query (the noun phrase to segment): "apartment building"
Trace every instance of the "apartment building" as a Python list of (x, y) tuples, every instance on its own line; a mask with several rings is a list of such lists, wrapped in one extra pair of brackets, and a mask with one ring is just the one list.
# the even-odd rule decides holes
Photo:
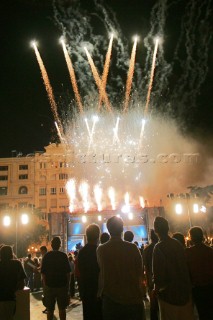
[(60, 235), (64, 240), (64, 246), (66, 246), (66, 237), (64, 238), (66, 231), (66, 224), (64, 221), (64, 217), (68, 211), (69, 201), (66, 194), (65, 186), (68, 178), (72, 176), (72, 169), (69, 164), (68, 158), (70, 153), (66, 150), (66, 146), (59, 144), (51, 144), (45, 148), (45, 152), (37, 152), (23, 156), (19, 156), (8, 158), (0, 158), (0, 214), (11, 213), (15, 210), (18, 211), (26, 210), (30, 211), (32, 207), (39, 208), (43, 214), (42, 218), (49, 223), (50, 232), (51, 236)]
[[(42, 219), (49, 227), (50, 238), (57, 235), (62, 237), (63, 248), (65, 251), (73, 249), (78, 242), (84, 243), (85, 228), (88, 223), (98, 223), (102, 231), (106, 231), (106, 222), (107, 218), (121, 211), (119, 207), (115, 211), (105, 208), (102, 212), (98, 212), (97, 208), (93, 208), (86, 214), (87, 218), (85, 222), (81, 221), (84, 214), (84, 208), (77, 208), (75, 213), (70, 216), (69, 209), (69, 200), (65, 188), (67, 180), (75, 176), (72, 159), (73, 154), (71, 149), (66, 145), (53, 143), (44, 148), (45, 152), (37, 152), (23, 156), (15, 156), (8, 158), (0, 158), (0, 214), (2, 217), (4, 213), (20, 212), (24, 210), (32, 211), (32, 207), (41, 209), (42, 215)], [(132, 208), (134, 219), (130, 220), (124, 216), (125, 230), (132, 230), (137, 237), (136, 241), (147, 240), (148, 236), (149, 226), (153, 224), (153, 220), (155, 216), (164, 214), (163, 207), (155, 208), (145, 208), (143, 211), (140, 206), (137, 208)]]

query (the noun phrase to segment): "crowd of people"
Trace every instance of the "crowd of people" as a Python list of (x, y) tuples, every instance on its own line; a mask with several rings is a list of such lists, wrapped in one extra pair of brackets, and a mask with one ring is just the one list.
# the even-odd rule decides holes
[(12, 320), (15, 309), (15, 291), (23, 288), (25, 284), (32, 291), (43, 289), (43, 302), (47, 316), (47, 320), (52, 320), (54, 316), (55, 303), (58, 305), (60, 320), (66, 320), (66, 309), (70, 303), (70, 299), (76, 296), (77, 287), (82, 304), (84, 320), (115, 320), (119, 318), (123, 320), (145, 320), (145, 312), (144, 301), (149, 300), (150, 320), (188, 320), (195, 319), (195, 313), (199, 320), (213, 320), (213, 248), (205, 242), (202, 227), (192, 227), (189, 231), (190, 242), (186, 244), (184, 235), (178, 232), (170, 235), (168, 221), (164, 218), (159, 216), (155, 218), (154, 228), (150, 233), (150, 243), (140, 247), (134, 239), (134, 234), (129, 230), (124, 233), (123, 220), (115, 215), (107, 220), (108, 233), (101, 233), (98, 224), (90, 224), (86, 229), (87, 244), (79, 250), (67, 254), (61, 251), (61, 237), (54, 237), (51, 242), (52, 249), (48, 251), (45, 246), (40, 247), (41, 258), (33, 257), (29, 254), (22, 262), (14, 257), (12, 246), (2, 245), (0, 251), (0, 319)]

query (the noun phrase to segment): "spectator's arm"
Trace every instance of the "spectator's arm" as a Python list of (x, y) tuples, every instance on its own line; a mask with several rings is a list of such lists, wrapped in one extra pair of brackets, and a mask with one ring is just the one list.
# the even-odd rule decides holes
[(165, 257), (162, 252), (159, 248), (158, 245), (156, 245), (153, 251), (153, 266), (152, 264), (153, 269), (154, 287), (154, 289), (158, 292), (159, 290), (163, 290), (167, 285), (166, 263), (165, 258)]
[(45, 287), (46, 285), (46, 275), (43, 273), (41, 273), (43, 284)]

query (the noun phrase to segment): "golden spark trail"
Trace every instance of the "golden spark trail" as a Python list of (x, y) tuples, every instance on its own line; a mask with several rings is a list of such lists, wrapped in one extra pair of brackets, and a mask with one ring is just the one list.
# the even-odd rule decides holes
[(155, 65), (156, 61), (156, 57), (159, 43), (159, 39), (157, 37), (154, 50), (152, 65), (150, 79), (150, 81), (147, 94), (146, 103), (144, 113), (144, 115), (145, 117), (148, 111), (148, 108), (150, 100), (151, 93), (154, 77)]
[[(112, 51), (113, 35), (113, 33), (110, 39), (108, 50), (106, 56), (104, 67), (102, 78), (102, 85), (104, 90), (106, 90), (106, 86), (109, 70), (111, 55)], [(102, 109), (101, 108), (101, 105), (103, 100), (103, 96), (101, 95), (100, 94), (99, 101), (98, 110)]]
[(138, 143), (139, 148), (139, 150), (142, 144), (143, 136), (145, 128), (146, 120), (144, 119), (142, 119), (141, 130), (140, 134), (139, 145)]
[(120, 118), (118, 116), (117, 119), (115, 128), (113, 128), (114, 134), (113, 139), (113, 143), (114, 145), (117, 141), (119, 144), (120, 141), (118, 135), (118, 131)]
[[(35, 43), (33, 46), (36, 56), (40, 69), (45, 86), (48, 96), (53, 114), (56, 123), (57, 123), (60, 134), (59, 136), (60, 138), (61, 139), (63, 135), (63, 128), (60, 120), (58, 115), (57, 108), (57, 104), (56, 104), (53, 92), (48, 76), (46, 69), (43, 63), (42, 59)], [(64, 140), (63, 138), (62, 140)]]
[(135, 60), (136, 52), (137, 42), (137, 38), (136, 36), (133, 46), (130, 61), (128, 75), (127, 74), (126, 90), (125, 97), (124, 112), (126, 112), (128, 108), (130, 96), (131, 89), (132, 85), (132, 81), (134, 72)]
[(65, 42), (63, 40), (61, 41), (62, 45), (64, 54), (68, 69), (70, 76), (71, 81), (74, 93), (76, 98), (80, 113), (83, 113), (83, 107), (80, 95), (78, 89), (77, 83), (74, 70), (71, 59), (70, 58), (68, 52), (66, 48)]
[(87, 49), (88, 48), (84, 48), (90, 65), (93, 75), (94, 79), (99, 90), (99, 95), (102, 96), (106, 104), (108, 111), (112, 112), (112, 111), (108, 97), (104, 88), (103, 89), (102, 81), (103, 80), (101, 80), (96, 67), (95, 66), (91, 56), (90, 55)]
[(95, 126), (97, 121), (94, 117), (93, 122), (92, 129), (91, 130), (89, 143), (88, 148), (88, 153), (89, 153), (91, 145), (93, 142), (93, 137), (95, 130)]

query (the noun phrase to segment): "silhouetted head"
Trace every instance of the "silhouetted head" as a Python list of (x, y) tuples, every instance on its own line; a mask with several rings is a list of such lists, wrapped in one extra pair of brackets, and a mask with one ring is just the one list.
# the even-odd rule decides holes
[(154, 230), (156, 234), (160, 237), (162, 237), (168, 235), (169, 227), (168, 222), (165, 218), (158, 216), (157, 216), (154, 221)]
[(105, 232), (103, 232), (100, 237), (100, 243), (103, 244), (107, 242), (108, 240), (109, 242), (110, 237), (109, 233)]
[(204, 239), (203, 232), (202, 228), (197, 226), (190, 228), (189, 232), (191, 240), (193, 244), (198, 244), (202, 243)]
[(185, 238), (183, 234), (179, 232), (177, 232), (173, 234), (172, 238), (176, 239), (177, 240), (185, 247)]
[(110, 218), (109, 218), (107, 222), (107, 228), (111, 236), (121, 236), (121, 235), (123, 231), (123, 221), (120, 217), (114, 216)]
[(11, 246), (7, 245), (3, 245), (0, 250), (0, 260), (3, 261), (8, 261), (12, 259), (13, 259), (13, 250)]
[(125, 232), (124, 235), (124, 240), (128, 242), (132, 242), (134, 238), (134, 235), (132, 231), (129, 230)]
[(46, 246), (42, 246), (40, 247), (40, 251), (42, 255), (43, 256), (47, 251), (47, 247)]
[(152, 228), (150, 231), (150, 236), (151, 242), (156, 243), (158, 242), (158, 238), (154, 230)]
[(54, 237), (51, 242), (51, 246), (53, 250), (59, 250), (59, 249), (61, 246), (61, 238), (57, 236), (58, 237)]
[(86, 231), (86, 235), (88, 243), (93, 242), (98, 242), (100, 235), (100, 229), (98, 225), (96, 224), (89, 224), (91, 225), (87, 226)]

